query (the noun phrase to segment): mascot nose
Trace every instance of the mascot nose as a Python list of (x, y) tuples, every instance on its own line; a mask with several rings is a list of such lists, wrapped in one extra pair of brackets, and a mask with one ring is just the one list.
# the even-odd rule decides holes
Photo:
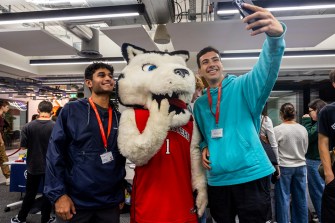
[(188, 70), (184, 69), (183, 69), (179, 68), (181, 69), (176, 69), (175, 68), (174, 73), (182, 77), (185, 77), (185, 75), (189, 75), (189, 74)]

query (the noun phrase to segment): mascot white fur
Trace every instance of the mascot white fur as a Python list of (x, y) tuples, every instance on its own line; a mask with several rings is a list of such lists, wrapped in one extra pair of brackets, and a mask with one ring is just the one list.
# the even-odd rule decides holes
[(200, 135), (191, 114), (185, 105), (190, 103), (195, 89), (195, 77), (193, 72), (185, 66), (190, 54), (186, 51), (177, 51), (169, 53), (164, 52), (148, 51), (130, 44), (123, 44), (122, 49), (123, 57), (127, 60), (128, 64), (123, 70), (119, 77), (117, 88), (118, 97), (121, 104), (130, 107), (122, 113), (119, 127), (118, 146), (123, 155), (136, 164), (132, 193), (131, 216), (131, 222), (144, 222), (165, 223), (172, 222), (176, 223), (197, 222), (197, 217), (203, 214), (207, 204), (207, 197), (205, 173), (201, 165), (201, 155), (198, 146)]

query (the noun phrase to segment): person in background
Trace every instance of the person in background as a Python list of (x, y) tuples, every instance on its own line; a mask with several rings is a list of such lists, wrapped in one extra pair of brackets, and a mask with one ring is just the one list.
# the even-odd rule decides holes
[[(308, 134), (306, 129), (301, 125), (295, 121), (296, 115), (296, 111), (292, 103), (284, 103), (280, 109), (280, 116), (282, 123), (274, 128), (274, 131), (278, 145), (279, 160), (281, 177), (275, 185), (276, 213), (277, 223), (299, 222), (304, 223), (308, 223), (308, 213), (306, 183), (306, 160), (305, 156), (308, 146)], [(292, 204), (291, 221), (289, 218), (290, 200)]]
[[(20, 223), (25, 222), (29, 212), (34, 203), (40, 184), (44, 185), (46, 161), (46, 155), (50, 136), (55, 123), (51, 119), (52, 109), (53, 107), (51, 102), (45, 101), (41, 101), (38, 106), (39, 118), (30, 122), (23, 126), (21, 133), (21, 149), (28, 149), (26, 161), (27, 165), (26, 191), (21, 208), (17, 216), (11, 219), (11, 223)], [(56, 219), (50, 216), (52, 206), (48, 198), (43, 195), (42, 197), (41, 216), (41, 223), (53, 223)]]
[(266, 186), (268, 182), (268, 176), (275, 171), (266, 154), (259, 139), (260, 119), (262, 110), (276, 81), (285, 45), (283, 37), (286, 29), (285, 25), (281, 23), (266, 9), (248, 4), (243, 4), (244, 8), (256, 12), (244, 18), (244, 22), (249, 22), (253, 19), (257, 20), (247, 25), (245, 29), (250, 30), (255, 27), (260, 27), (255, 31), (250, 32), (252, 36), (262, 33), (266, 33), (266, 38), (258, 61), (251, 71), (243, 75), (237, 76), (224, 74), (219, 51), (212, 47), (206, 47), (197, 54), (197, 62), (200, 76), (204, 78), (208, 84), (207, 93), (197, 99), (194, 105), (194, 116), (203, 139), (199, 146), (202, 152), (203, 166), (207, 169), (208, 193), (210, 212), (216, 222), (234, 222), (237, 214), (240, 222), (258, 222), (263, 223), (270, 220), (271, 206), (270, 188)]
[(39, 115), (40, 114), (33, 114), (31, 118), (31, 121), (38, 119)]
[[(268, 117), (267, 108), (267, 104), (266, 104), (263, 109), (261, 117), (261, 123), (260, 136), (260, 140), (262, 140), (263, 148), (265, 144), (266, 145), (270, 145), (273, 152), (271, 155), (273, 155), (272, 159), (275, 159), (275, 162), (271, 161), (271, 158), (270, 160), (276, 169), (274, 173), (270, 175), (268, 180), (270, 181), (268, 183), (269, 185), (271, 180), (274, 184), (280, 177), (279, 159), (278, 154), (278, 145), (275, 137), (272, 120)], [(273, 221), (275, 218), (275, 198), (273, 193), (272, 192), (274, 188), (274, 186), (270, 185), (271, 191), (271, 211), (272, 209), (271, 217)], [(269, 158), (269, 153), (268, 156)]]
[(113, 76), (113, 67), (104, 63), (93, 63), (86, 68), (85, 73), (85, 84), (90, 90), (92, 94), (89, 99), (81, 99), (65, 104), (58, 118), (50, 139), (47, 156), (47, 160), (46, 183), (44, 189), (45, 193), (55, 206), (55, 211), (59, 218), (64, 221), (74, 223), (78, 222), (83, 223), (97, 222), (120, 223), (120, 208), (124, 201), (125, 192), (124, 194), (125, 163), (126, 159), (120, 154), (117, 144), (118, 127), (120, 114), (113, 106), (110, 100), (110, 95), (113, 90), (115, 83)]
[(4, 136), (4, 132), (5, 120), (3, 116), (4, 114), (8, 112), (9, 108), (9, 104), (8, 102), (4, 100), (0, 100), (0, 163), (2, 172), (6, 179), (5, 182), (5, 183), (8, 187), (10, 184), (10, 170), (8, 165), (4, 165), (4, 163), (9, 161), (7, 156), (6, 154)]
[(194, 103), (196, 99), (200, 97), (201, 95), (202, 97), (203, 91), (203, 90), (205, 87), (203, 82), (201, 78), (197, 75), (195, 76), (196, 80), (196, 88), (192, 98), (192, 101), (190, 102)]
[(63, 108), (61, 105), (60, 108), (59, 106), (55, 113), (54, 115), (53, 113), (52, 120), (55, 121), (56, 121), (58, 116), (59, 116), (60, 113)]
[(322, 195), (324, 188), (324, 181), (321, 177), (318, 171), (318, 168), (321, 163), (318, 147), (318, 138), (317, 125), (318, 115), (321, 110), (326, 104), (323, 100), (319, 99), (315, 99), (308, 104), (308, 110), (309, 108), (308, 114), (304, 114), (302, 118), (302, 124), (306, 129), (308, 133), (309, 143), (306, 155), (305, 154), (306, 159), (307, 171), (307, 178), (309, 194), (315, 210), (319, 220), (321, 220), (321, 205)]
[(265, 143), (270, 144), (274, 154), (276, 161), (275, 170), (276, 168), (276, 178), (279, 179), (280, 175), (279, 161), (278, 150), (278, 145), (275, 137), (273, 125), (272, 120), (268, 117), (267, 110), (267, 106), (266, 104), (262, 112), (261, 118), (261, 122), (260, 137)]
[[(325, 188), (322, 196), (321, 213), (321, 223), (328, 223), (335, 222), (335, 186), (334, 173), (335, 169), (334, 165), (332, 165), (329, 151), (335, 149), (335, 102), (327, 105), (319, 112), (318, 123), (318, 143), (320, 158), (324, 168), (325, 178)], [(332, 85), (335, 89), (335, 69), (330, 72), (329, 77)]]

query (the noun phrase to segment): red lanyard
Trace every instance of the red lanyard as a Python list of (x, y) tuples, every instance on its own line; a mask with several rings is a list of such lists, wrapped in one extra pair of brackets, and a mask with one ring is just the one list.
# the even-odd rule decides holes
[(108, 128), (107, 137), (106, 137), (104, 129), (100, 116), (94, 103), (93, 102), (91, 96), (89, 99), (89, 102), (94, 111), (99, 125), (100, 131), (104, 146), (105, 150), (107, 150), (108, 143), (107, 140), (109, 136), (111, 131), (112, 121), (112, 110), (111, 106), (109, 106), (108, 111)]
[(221, 84), (223, 83), (220, 83), (218, 90), (218, 94), (216, 106), (216, 113), (214, 114), (212, 110), (212, 97), (210, 93), (210, 89), (208, 86), (207, 91), (208, 101), (210, 109), (210, 110), (212, 114), (215, 118), (216, 125), (218, 125), (219, 120), (220, 108), (221, 91)]

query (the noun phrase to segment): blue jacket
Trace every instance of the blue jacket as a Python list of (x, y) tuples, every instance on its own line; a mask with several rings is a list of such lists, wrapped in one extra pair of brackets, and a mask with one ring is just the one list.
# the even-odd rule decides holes
[[(207, 171), (208, 184), (212, 186), (221, 186), (238, 184), (248, 182), (270, 175), (274, 170), (259, 140), (260, 119), (262, 110), (269, 96), (277, 78), (282, 56), (284, 52), (285, 44), (283, 36), (279, 37), (268, 37), (265, 41), (258, 61), (251, 71), (241, 76), (227, 75), (222, 82), (222, 92), (220, 106), (220, 114), (218, 126), (216, 126), (214, 117), (209, 109), (208, 98), (206, 93), (196, 100), (194, 107), (194, 117), (204, 140), (200, 144), (201, 149), (208, 147), (210, 154), (211, 170)], [(210, 90), (213, 99), (212, 106), (212, 110), (215, 115), (218, 90), (216, 87)], [(223, 137), (219, 138), (211, 138), (211, 130), (222, 127), (223, 131)]]
[[(124, 200), (124, 194), (123, 181), (126, 174), (125, 169), (125, 159), (119, 152), (117, 145), (117, 135), (120, 113), (113, 109), (112, 129), (109, 137), (107, 150), (112, 152), (114, 159), (111, 163), (102, 164), (100, 155), (105, 152), (97, 119), (94, 111), (91, 107), (87, 99), (82, 99), (77, 101), (67, 103), (62, 110), (58, 117), (50, 139), (47, 154), (47, 165), (44, 192), (49, 199), (54, 203), (61, 196), (65, 194), (71, 197), (77, 209), (94, 208), (101, 208), (118, 205)], [(108, 119), (108, 112), (104, 112), (107, 114), (101, 117), (105, 130), (107, 133)]]

